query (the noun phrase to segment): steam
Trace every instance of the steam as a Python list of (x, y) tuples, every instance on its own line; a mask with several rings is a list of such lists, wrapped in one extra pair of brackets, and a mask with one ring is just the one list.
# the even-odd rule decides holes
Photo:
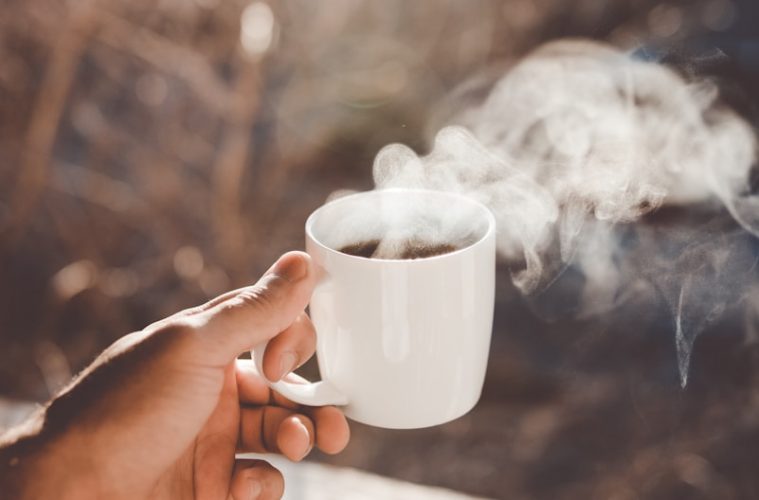
[[(571, 40), (549, 43), (534, 51), (499, 79), (478, 104), (465, 103), (436, 135), (430, 154), (421, 157), (404, 145), (392, 144), (381, 150), (374, 162), (374, 177), (377, 188), (412, 187), (460, 192), (486, 204), (497, 217), (499, 251), (512, 265), (513, 282), (523, 293), (534, 296), (547, 288), (570, 264), (584, 275), (581, 315), (605, 312), (637, 293), (655, 290), (665, 299), (673, 313), (681, 382), (686, 385), (691, 351), (696, 336), (729, 306), (747, 295), (755, 263), (751, 245), (753, 236), (759, 235), (759, 197), (751, 194), (748, 178), (756, 158), (756, 136), (748, 123), (720, 102), (717, 86), (706, 80), (688, 81), (668, 68), (596, 42)], [(668, 229), (664, 237), (678, 253), (666, 252), (638, 220), (663, 206), (693, 206), (723, 205), (742, 229), (684, 235)], [(621, 240), (619, 227), (632, 227), (641, 260), (630, 257), (630, 244)], [(646, 273), (654, 256), (663, 271), (655, 276)]]

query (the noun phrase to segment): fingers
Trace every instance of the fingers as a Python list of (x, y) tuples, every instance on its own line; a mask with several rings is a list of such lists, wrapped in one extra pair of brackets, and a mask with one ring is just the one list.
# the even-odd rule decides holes
[(269, 341), (264, 357), (263, 364), (264, 375), (271, 381), (278, 381), (283, 377), (294, 370), (307, 360), (313, 355), (316, 344), (316, 337), (315, 330), (308, 316), (303, 311), (288, 328)]
[(304, 458), (311, 450), (315, 444), (325, 453), (333, 454), (342, 451), (349, 441), (350, 433), (347, 421), (341, 411), (334, 407), (304, 408), (298, 410), (273, 406), (266, 406), (257, 408), (242, 408), (241, 413), (241, 422), (239, 443), (240, 451), (262, 453), (268, 452), (281, 453), (291, 460), (298, 461)]
[(306, 457), (312, 451), (315, 441), (315, 431), (313, 421), (304, 415), (296, 414), (285, 418), (280, 424), (276, 432), (276, 446), (280, 453), (292, 461), (298, 461)]
[(228, 500), (261, 500), (280, 499), (284, 492), (284, 478), (278, 470), (266, 462), (258, 460), (237, 460), (230, 484)]
[(306, 307), (315, 283), (315, 273), (312, 267), (310, 257), (302, 252), (289, 252), (281, 257), (275, 264), (255, 285), (243, 289), (223, 299), (211, 301), (209, 307), (188, 317), (188, 321), (195, 325), (205, 343), (209, 357), (218, 357), (217, 362), (226, 363), (234, 359), (242, 352), (270, 339), (279, 333), (287, 330)]
[(322, 451), (328, 454), (335, 454), (341, 452), (348, 444), (350, 437), (350, 429), (346, 418), (342, 412), (337, 408), (332, 406), (326, 406), (312, 409), (308, 414), (316, 424), (316, 445)]
[(309, 418), (292, 410), (274, 406), (266, 406), (257, 408), (242, 408), (241, 413), (239, 446), (241, 451), (260, 453), (272, 452), (281, 453), (291, 460), (298, 461), (305, 457), (310, 451), (313, 446), (315, 433), (313, 424)]
[[(259, 452), (280, 452), (278, 432), (300, 434), (301, 429), (290, 425), (283, 427), (278, 426), (288, 417), (298, 415), (308, 419), (304, 424), (309, 433), (308, 442), (328, 454), (338, 453), (346, 447), (350, 438), (350, 430), (346, 418), (339, 409), (331, 406), (321, 407), (306, 407), (295, 404), (269, 388), (251, 360), (236, 360), (236, 372), (239, 399), (242, 405), (256, 405), (262, 408), (243, 408), (241, 412), (240, 451)], [(288, 452), (287, 456), (296, 460), (302, 442), (298, 436), (292, 437), (286, 436), (281, 438)], [(286, 381), (293, 383), (306, 383), (306, 380), (296, 374), (286, 375)], [(264, 409), (265, 405), (276, 405), (280, 407), (277, 412), (266, 413)], [(268, 418), (273, 420), (267, 423), (263, 420)], [(262, 432), (268, 433), (265, 437)]]

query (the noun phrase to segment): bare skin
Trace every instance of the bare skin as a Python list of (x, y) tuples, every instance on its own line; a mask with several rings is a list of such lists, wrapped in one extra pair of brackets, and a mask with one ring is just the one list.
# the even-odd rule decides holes
[(293, 251), (281, 257), (257, 284), (222, 295), (199, 307), (183, 311), (115, 342), (35, 417), (0, 442), (0, 489), (11, 498), (112, 499), (157, 499), (170, 498), (238, 500), (281, 498), (284, 486), (282, 475), (265, 461), (235, 460), (235, 452), (275, 452), (297, 461), (305, 457), (315, 445), (326, 453), (339, 453), (347, 444), (350, 432), (344, 416), (334, 407), (313, 408), (298, 406), (271, 391), (250, 361), (236, 360), (239, 354), (262, 342), (270, 340), (264, 360), (265, 377), (277, 381), (297, 367), (312, 355), (316, 344), (313, 326), (304, 311), (314, 286), (316, 273), (307, 254)]

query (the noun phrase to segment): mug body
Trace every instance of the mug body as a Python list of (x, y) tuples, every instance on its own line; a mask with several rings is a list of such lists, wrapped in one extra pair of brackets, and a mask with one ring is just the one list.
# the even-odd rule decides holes
[[(444, 423), (467, 413), (479, 399), (485, 375), (492, 328), (495, 279), (495, 222), (489, 210), (471, 199), (451, 193), (417, 190), (391, 189), (357, 194), (338, 199), (321, 207), (308, 219), (306, 248), (322, 274), (310, 302), (310, 313), (317, 332), (317, 353), (321, 376), (348, 397), (345, 414), (358, 422), (386, 428), (420, 428)], [(435, 215), (470, 233), (469, 245), (446, 254), (410, 260), (365, 258), (339, 252), (340, 245), (354, 243), (362, 238), (373, 238), (408, 215), (408, 211)]]

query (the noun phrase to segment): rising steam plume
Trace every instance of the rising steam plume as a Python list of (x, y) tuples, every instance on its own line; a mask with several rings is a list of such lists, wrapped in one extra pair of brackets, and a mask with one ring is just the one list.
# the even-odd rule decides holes
[[(756, 158), (756, 136), (750, 125), (720, 101), (717, 87), (707, 80), (689, 81), (664, 65), (644, 60), (601, 43), (578, 40), (552, 42), (535, 50), (498, 79), (478, 103), (460, 106), (437, 134), (429, 154), (421, 157), (404, 145), (394, 144), (382, 148), (374, 163), (374, 176), (377, 188), (415, 187), (462, 192), (487, 204), (497, 217), (499, 252), (512, 264), (513, 283), (528, 296), (541, 293), (570, 266), (582, 273), (581, 315), (604, 313), (638, 293), (664, 297), (673, 314), (681, 384), (686, 385), (691, 351), (696, 336), (728, 307), (746, 298), (756, 303), (749, 290), (756, 291), (754, 238), (759, 234), (759, 197), (750, 192), (749, 177)], [(723, 206), (732, 216), (731, 227), (702, 227), (695, 231), (682, 228), (651, 228), (635, 221), (663, 206)]]

